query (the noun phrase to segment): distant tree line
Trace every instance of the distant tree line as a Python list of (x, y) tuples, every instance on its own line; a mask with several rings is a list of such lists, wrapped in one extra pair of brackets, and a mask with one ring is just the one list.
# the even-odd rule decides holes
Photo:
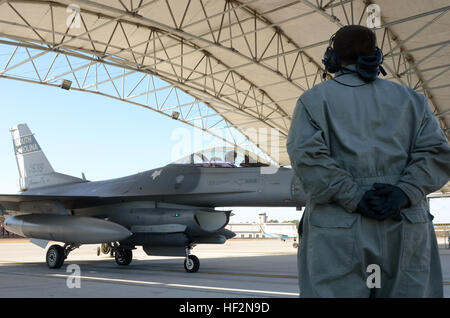
[[(298, 230), (299, 220), (291, 220), (287, 221), (280, 222), (282, 223), (295, 223), (296, 225), (296, 227)], [(268, 220), (267, 223), (281, 223), (277, 220), (271, 219), (272, 220)]]

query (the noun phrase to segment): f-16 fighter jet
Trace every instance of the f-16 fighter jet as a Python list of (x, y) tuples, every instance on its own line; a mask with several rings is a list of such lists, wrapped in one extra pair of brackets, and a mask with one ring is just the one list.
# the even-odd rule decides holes
[(198, 258), (190, 252), (196, 244), (221, 244), (236, 235), (225, 228), (229, 221), (231, 211), (218, 210), (217, 207), (243, 206), (293, 206), (300, 207), (305, 205), (305, 196), (291, 169), (280, 167), (272, 169), (268, 164), (254, 158), (252, 154), (238, 151), (233, 148), (215, 148), (188, 156), (166, 166), (133, 175), (115, 179), (91, 182), (84, 177), (78, 178), (55, 172), (32, 133), (26, 124), (19, 124), (11, 129), (20, 178), (20, 193), (15, 195), (0, 195), (0, 204), (9, 216), (3, 225), (9, 231), (27, 238), (44, 248), (52, 241), (61, 242), (65, 245), (52, 245), (46, 252), (46, 263), (51, 268), (60, 268), (71, 251), (83, 244), (102, 244), (112, 250), (118, 265), (128, 265), (132, 260), (132, 250), (139, 246), (149, 255), (180, 256), (185, 257), (184, 266), (187, 272), (197, 272), (200, 265)]

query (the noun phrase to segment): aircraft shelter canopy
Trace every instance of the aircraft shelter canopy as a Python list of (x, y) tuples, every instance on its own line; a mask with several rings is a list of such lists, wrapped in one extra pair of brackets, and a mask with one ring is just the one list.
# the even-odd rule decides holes
[[(0, 0), (0, 77), (25, 81), (99, 94), (153, 110), (236, 144), (235, 135), (240, 135), (281, 165), (289, 165), (285, 145), (292, 114), (297, 99), (303, 92), (322, 80), (323, 69), (321, 60), (331, 35), (345, 24), (360, 24), (372, 27), (376, 33), (379, 45), (385, 56), (384, 65), (388, 74), (386, 78), (408, 86), (425, 95), (446, 136), (450, 137), (450, 63), (450, 24), (449, 3), (445, 0), (239, 0), (34, 0)], [(223, 136), (222, 131), (230, 132), (231, 136)]]

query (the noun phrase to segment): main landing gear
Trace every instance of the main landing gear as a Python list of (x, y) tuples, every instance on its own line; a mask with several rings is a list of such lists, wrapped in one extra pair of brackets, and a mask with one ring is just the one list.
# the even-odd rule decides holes
[[(116, 263), (121, 266), (125, 266), (130, 264), (133, 256), (132, 249), (135, 249), (129, 246), (123, 245), (119, 245), (116, 243), (112, 243), (111, 250), (114, 255)], [(184, 267), (186, 272), (193, 273), (198, 272), (200, 267), (200, 263), (199, 259), (194, 255), (190, 255), (191, 251), (195, 245), (191, 243), (191, 245), (185, 247), (185, 254)], [(147, 255), (152, 255), (150, 254), (146, 251)], [(175, 256), (180, 256), (179, 254)]]
[[(125, 266), (130, 264), (132, 260), (132, 249), (128, 247), (113, 244), (112, 249), (114, 253), (116, 263), (121, 266)], [(198, 271), (200, 267), (200, 262), (198, 258), (194, 255), (190, 254), (191, 250), (195, 245), (191, 245), (185, 248), (185, 253), (186, 257), (184, 261), (184, 267), (186, 271), (190, 273), (194, 273)]]
[(127, 249), (119, 246), (115, 250), (115, 260), (117, 264), (121, 266), (125, 266), (130, 264), (132, 260), (132, 251), (131, 249)]
[(101, 253), (110, 255), (110, 257), (114, 257), (117, 264), (121, 266), (125, 266), (130, 264), (132, 260), (133, 256), (132, 249), (134, 249), (134, 247), (124, 246), (126, 245), (120, 245), (120, 244), (116, 242), (112, 242), (110, 243), (102, 243), (100, 247), (97, 250), (97, 255), (98, 257)]
[(73, 244), (65, 244), (63, 247), (59, 245), (52, 245), (48, 250), (46, 256), (46, 262), (49, 268), (56, 269), (60, 268), (63, 264), (65, 259), (66, 259), (70, 252), (79, 247), (79, 245)]
[[(56, 269), (61, 268), (66, 258), (68, 257), (69, 253), (80, 246), (76, 244), (65, 244), (64, 246), (56, 245), (52, 245), (48, 250), (46, 256), (46, 262), (49, 268)], [(128, 266), (132, 261), (133, 255), (132, 250), (129, 246), (121, 245), (117, 243), (105, 243), (101, 248), (100, 252), (107, 254), (113, 255), (117, 264), (121, 266)], [(186, 272), (193, 273), (198, 272), (200, 265), (199, 259), (194, 255), (190, 255), (191, 251), (195, 245), (191, 245), (185, 247), (185, 254), (184, 267)]]
[[(56, 269), (61, 268), (65, 260), (68, 256), (70, 252), (79, 247), (81, 245), (73, 244), (66, 244), (63, 246), (57, 245), (55, 244), (50, 247), (47, 252), (46, 257), (46, 262), (49, 268)], [(132, 249), (115, 243), (110, 244), (106, 243), (102, 248), (102, 252), (111, 253), (111, 256), (114, 255), (116, 263), (121, 266), (125, 266), (130, 264), (132, 260)]]

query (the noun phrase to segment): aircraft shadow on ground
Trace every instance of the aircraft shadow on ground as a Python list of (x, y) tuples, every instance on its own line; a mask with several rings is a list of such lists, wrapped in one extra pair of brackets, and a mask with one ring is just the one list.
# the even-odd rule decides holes
[(85, 260), (68, 258), (60, 269), (49, 269), (44, 261), (40, 262), (27, 262), (21, 263), (18, 260), (13, 262), (0, 264), (0, 271), (11, 270), (33, 270), (30, 274), (36, 273), (35, 270), (44, 273), (55, 273), (66, 272), (67, 266), (71, 264), (76, 264), (87, 270), (100, 271), (107, 268), (109, 274), (116, 271), (119, 273), (127, 272), (156, 271), (181, 272), (187, 275), (218, 274), (232, 274), (238, 276), (251, 275), (257, 277), (263, 277), (268, 276), (292, 278), (297, 276), (297, 263), (296, 255), (290, 254), (284, 255), (274, 255), (254, 256), (236, 257), (210, 258), (204, 257), (200, 258), (201, 267), (198, 273), (185, 273), (183, 266), (184, 257), (159, 258), (156, 259), (150, 256), (146, 259), (134, 259), (130, 265), (126, 266), (120, 266), (116, 264), (114, 258), (110, 258), (106, 256), (101, 256), (96, 260)]

